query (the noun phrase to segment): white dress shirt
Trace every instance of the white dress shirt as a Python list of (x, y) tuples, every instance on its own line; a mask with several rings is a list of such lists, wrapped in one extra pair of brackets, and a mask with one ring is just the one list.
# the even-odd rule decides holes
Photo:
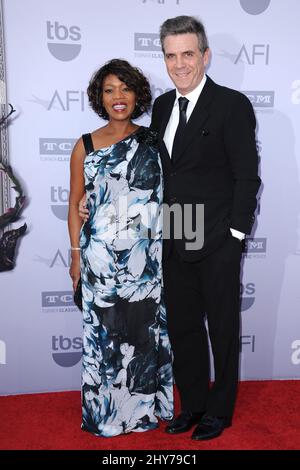
[[(166, 128), (164, 136), (164, 141), (170, 156), (172, 155), (172, 151), (173, 143), (176, 131), (178, 126), (179, 120), (179, 107), (178, 98), (183, 97), (176, 88), (176, 97), (170, 117), (169, 121)], [(206, 81), (206, 75), (204, 75), (201, 81), (197, 87), (191, 92), (184, 96), (189, 100), (186, 112), (186, 117), (188, 121), (192, 113)]]
[[(176, 88), (176, 98), (174, 102), (173, 108), (165, 131), (164, 138), (164, 142), (171, 158), (172, 153), (173, 143), (176, 131), (178, 126), (179, 120), (179, 107), (178, 98), (182, 96)], [(189, 100), (186, 112), (186, 117), (188, 121), (192, 113), (200, 95), (206, 82), (207, 78), (205, 74), (197, 87), (192, 91), (184, 96)], [(242, 241), (245, 238), (245, 234), (235, 229), (230, 228), (232, 235)]]

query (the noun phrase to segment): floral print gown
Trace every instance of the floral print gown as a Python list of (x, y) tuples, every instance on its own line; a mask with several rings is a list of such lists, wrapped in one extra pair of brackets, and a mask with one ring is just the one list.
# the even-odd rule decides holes
[(136, 131), (124, 139), (108, 147), (88, 152), (84, 162), (85, 185), (89, 218), (82, 228), (80, 237), (82, 290), (83, 294), (83, 329), (82, 409), (83, 413), (82, 428), (98, 436), (113, 436), (132, 431), (141, 432), (157, 427), (158, 417), (169, 421), (173, 416), (173, 399), (172, 356), (166, 326), (166, 316), (162, 288), (162, 230), (159, 212), (162, 202), (162, 173), (155, 132), (140, 126)]

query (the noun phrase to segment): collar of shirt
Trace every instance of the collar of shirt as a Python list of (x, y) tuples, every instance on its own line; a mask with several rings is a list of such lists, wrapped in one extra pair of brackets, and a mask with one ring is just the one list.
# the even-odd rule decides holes
[[(179, 121), (179, 106), (178, 99), (181, 95), (176, 88), (176, 98), (173, 107), (165, 132), (164, 136), (164, 140), (165, 144), (170, 156), (172, 155), (172, 150), (174, 138)], [(205, 74), (197, 87), (191, 92), (186, 95), (189, 100), (188, 106), (186, 111), (187, 121), (188, 121), (193, 111), (199, 97), (205, 84), (207, 78)]]
[[(192, 91), (184, 96), (185, 97), (189, 100), (189, 103), (187, 109), (187, 120), (188, 120), (193, 110), (202, 91), (207, 79), (205, 73), (201, 81), (197, 87)], [(179, 97), (183, 97), (183, 94), (182, 96), (176, 88), (176, 99), (174, 104), (174, 108), (179, 107), (178, 99)]]

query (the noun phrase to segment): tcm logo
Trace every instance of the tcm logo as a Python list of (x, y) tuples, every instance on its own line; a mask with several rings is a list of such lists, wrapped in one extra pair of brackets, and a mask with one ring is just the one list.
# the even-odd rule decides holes
[(5, 365), (6, 363), (6, 343), (2, 340), (0, 340), (0, 365)]
[(41, 293), (42, 307), (43, 313), (55, 313), (78, 312), (78, 309), (73, 300), (73, 291), (46, 291)]
[(76, 139), (66, 138), (39, 138), (39, 143), (40, 161), (70, 161), (70, 155), (74, 146), (76, 142)]
[(300, 340), (294, 340), (291, 345), (291, 348), (294, 350), (291, 356), (291, 361), (293, 365), (299, 365), (300, 363)]
[(160, 51), (161, 53), (161, 45), (160, 41), (159, 34), (155, 33), (135, 33), (134, 36), (134, 49), (138, 51)]
[(70, 61), (76, 58), (79, 54), (81, 50), (81, 45), (76, 42), (81, 39), (80, 28), (77, 26), (72, 26), (68, 27), (56, 21), (53, 24), (51, 21), (47, 21), (46, 23), (48, 44), (47, 44), (49, 52), (57, 59), (61, 61)]
[(66, 221), (68, 216), (68, 210), (69, 190), (64, 188), (60, 186), (57, 187), (51, 186), (50, 190), (51, 192), (51, 209), (53, 213), (57, 218), (61, 220)]
[(249, 283), (245, 284), (245, 285), (241, 283), (240, 285), (241, 305), (241, 311), (244, 311), (250, 309), (254, 303), (255, 299), (254, 295), (255, 293), (255, 284), (253, 283)]
[(55, 363), (62, 367), (72, 367), (76, 365), (81, 359), (82, 353), (82, 340), (79, 336), (72, 339), (61, 335), (59, 336), (52, 336), (52, 356)]
[(244, 351), (246, 348), (248, 351), (255, 352), (255, 335), (244, 335), (240, 337), (240, 352)]
[(274, 107), (274, 98), (275, 92), (273, 91), (245, 91), (241, 92), (244, 93), (248, 98), (254, 107), (261, 108), (270, 108)]
[(42, 292), (42, 307), (44, 308), (53, 307), (57, 307), (74, 306), (73, 298), (73, 294), (72, 291), (49, 291), (45, 292)]
[(74, 146), (76, 142), (76, 139), (66, 138), (39, 138), (39, 151), (41, 155), (70, 155)]
[(291, 98), (292, 104), (299, 105), (300, 103), (300, 80), (294, 80), (292, 83), (292, 90), (295, 90), (292, 92), (292, 96)]
[(269, 65), (270, 44), (254, 44), (249, 48), (247, 48), (246, 45), (243, 45), (238, 54), (236, 60), (235, 58), (234, 64), (236, 64), (240, 61), (247, 64), (251, 65), (255, 65), (260, 64)]
[(267, 238), (249, 238), (245, 240), (245, 248), (247, 252), (256, 253), (265, 253), (266, 251)]

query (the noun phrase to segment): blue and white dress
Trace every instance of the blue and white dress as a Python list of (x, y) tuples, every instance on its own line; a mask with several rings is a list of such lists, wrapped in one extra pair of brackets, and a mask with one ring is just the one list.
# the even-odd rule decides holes
[(162, 174), (156, 134), (145, 127), (141, 127), (126, 138), (108, 147), (90, 151), (83, 162), (89, 219), (83, 226), (80, 237), (83, 302), (83, 347), (82, 402), (83, 417), (82, 428), (98, 436), (113, 436), (133, 431), (140, 432), (157, 428), (158, 418), (169, 420), (173, 417), (173, 398), (172, 355), (166, 325), (166, 317), (162, 288), (162, 226), (159, 214), (162, 202)]

